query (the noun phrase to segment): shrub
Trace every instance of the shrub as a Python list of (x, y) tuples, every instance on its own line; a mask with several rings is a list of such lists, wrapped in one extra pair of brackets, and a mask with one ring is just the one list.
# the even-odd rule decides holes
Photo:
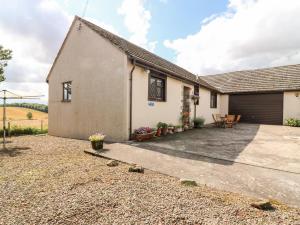
[[(37, 128), (27, 127), (23, 127), (13, 126), (10, 130), (10, 135), (12, 136), (29, 135), (33, 135), (49, 133), (47, 129), (43, 130), (41, 130)], [(0, 137), (3, 137), (3, 129), (0, 129)], [(6, 130), (6, 134), (8, 134), (8, 130)]]
[(202, 128), (204, 124), (205, 120), (205, 119), (201, 117), (198, 117), (193, 120), (194, 126), (196, 128)]
[(31, 120), (33, 116), (32, 112), (29, 111), (26, 116), (27, 116), (28, 119)]
[(157, 124), (157, 128), (168, 128), (168, 124), (166, 123), (160, 122)]
[(286, 125), (296, 127), (300, 127), (300, 119), (297, 119), (291, 118), (286, 120)]

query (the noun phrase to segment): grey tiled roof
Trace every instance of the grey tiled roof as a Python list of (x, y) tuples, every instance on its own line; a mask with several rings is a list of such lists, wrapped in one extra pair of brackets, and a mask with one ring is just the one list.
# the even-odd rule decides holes
[(216, 90), (215, 88), (208, 84), (204, 81), (200, 79), (197, 79), (197, 76), (186, 70), (160, 57), (134, 44), (108, 31), (90, 22), (79, 17), (75, 17), (87, 26), (103, 37), (108, 40), (127, 54), (135, 59), (139, 62), (151, 66), (160, 70), (164, 70), (169, 71), (174, 75), (180, 78), (197, 83), (207, 88), (211, 89)]
[(223, 93), (231, 93), (254, 92), (281, 91), (294, 90), (300, 90), (300, 64), (295, 64), (297, 65), (292, 65), (261, 69), (231, 72), (222, 74), (215, 75), (201, 76), (201, 79), (205, 80), (209, 84), (216, 88)]

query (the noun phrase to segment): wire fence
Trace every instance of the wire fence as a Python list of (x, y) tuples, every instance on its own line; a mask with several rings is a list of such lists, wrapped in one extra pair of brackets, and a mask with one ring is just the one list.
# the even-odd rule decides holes
[[(8, 130), (9, 131), (14, 128), (16, 127), (19, 128), (32, 128), (39, 129), (42, 131), (48, 129), (48, 119), (22, 119), (18, 120), (10, 120), (6, 121), (6, 127)], [(0, 121), (0, 130), (3, 126), (3, 121)]]

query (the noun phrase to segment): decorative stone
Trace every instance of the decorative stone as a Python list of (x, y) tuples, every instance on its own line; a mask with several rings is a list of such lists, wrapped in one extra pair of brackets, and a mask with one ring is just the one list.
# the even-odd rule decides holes
[(251, 206), (258, 209), (263, 210), (273, 210), (274, 208), (269, 200), (260, 200), (260, 201), (253, 203), (251, 203)]
[(108, 161), (106, 165), (110, 167), (114, 167), (119, 165), (118, 161), (114, 160), (110, 160), (109, 163)]
[(197, 185), (196, 181), (192, 180), (185, 179), (181, 179), (180, 182), (182, 185), (189, 186), (197, 186)]
[(144, 168), (138, 165), (134, 165), (130, 166), (128, 171), (130, 172), (143, 173), (144, 173)]

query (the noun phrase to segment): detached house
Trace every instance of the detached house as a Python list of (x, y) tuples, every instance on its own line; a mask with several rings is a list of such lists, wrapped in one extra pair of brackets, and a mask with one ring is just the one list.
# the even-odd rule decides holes
[(109, 140), (116, 141), (128, 140), (134, 129), (143, 126), (155, 127), (159, 121), (179, 125), (182, 112), (189, 112), (191, 119), (195, 117), (204, 117), (207, 123), (213, 123), (212, 115), (217, 113), (224, 114), (242, 114), (246, 122), (277, 124), (282, 124), (285, 119), (291, 117), (300, 117), (300, 65), (288, 66), (261, 70), (243, 71), (211, 76), (197, 76), (174, 64), (103, 29), (79, 17), (75, 17), (66, 37), (49, 73), (47, 79), (49, 86), (49, 134), (52, 135), (72, 138), (85, 139), (91, 134), (97, 132), (102, 132), (106, 134)]

